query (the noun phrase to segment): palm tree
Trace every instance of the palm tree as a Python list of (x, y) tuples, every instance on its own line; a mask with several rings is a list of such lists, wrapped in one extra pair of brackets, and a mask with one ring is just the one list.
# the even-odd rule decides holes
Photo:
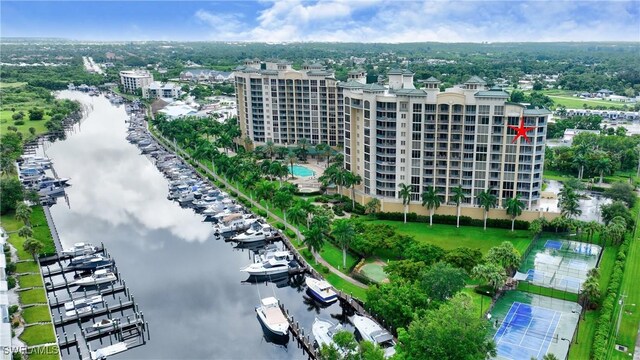
[(491, 286), (494, 291), (496, 291), (504, 284), (506, 277), (504, 270), (501, 266), (493, 263), (488, 263), (475, 266), (472, 270), (472, 277), (478, 279), (485, 281), (489, 285)]
[(484, 231), (487, 227), (487, 219), (488, 211), (493, 208), (497, 205), (497, 197), (491, 193), (492, 189), (488, 189), (488, 190), (480, 192), (478, 195), (478, 199), (480, 204), (484, 211)]
[(300, 139), (299, 139), (297, 143), (298, 145), (296, 149), (294, 151), (301, 161), (305, 161), (307, 160), (307, 156), (309, 152), (308, 147), (308, 140), (304, 138)]
[(601, 295), (599, 282), (596, 278), (592, 277), (588, 277), (582, 285), (582, 291), (581, 295), (582, 297), (583, 303), (586, 309), (589, 309), (590, 305), (598, 303)]
[(380, 210), (381, 204), (380, 200), (376, 198), (372, 198), (372, 199), (368, 201), (365, 205), (365, 213), (369, 214), (373, 214), (375, 218), (375, 216)]
[(299, 203), (295, 203), (297, 204), (290, 209), (288, 214), (289, 220), (292, 224), (299, 225), (304, 224), (308, 218), (308, 213)]
[(272, 200), (273, 204), (278, 208), (283, 211), (285, 226), (287, 223), (286, 210), (289, 208), (293, 200), (293, 195), (285, 188), (281, 188), (274, 193)]
[(297, 161), (297, 156), (296, 156), (293, 154), (287, 154), (285, 157), (285, 163), (287, 163), (291, 166), (290, 167), (288, 171), (291, 175), (292, 179), (294, 174), (293, 167), (294, 165)]
[(273, 156), (276, 148), (274, 143), (272, 143), (274, 142), (270, 140), (266, 142), (263, 148), (264, 153), (267, 154), (270, 160), (273, 160)]
[(345, 185), (349, 187), (351, 187), (352, 209), (355, 209), (355, 187), (356, 185), (360, 185), (362, 181), (362, 177), (361, 176), (347, 171), (345, 175)]
[(41, 253), (44, 248), (44, 245), (39, 241), (35, 239), (31, 238), (27, 238), (23, 245), (23, 249), (27, 252), (31, 254), (36, 262), (37, 260), (37, 256)]
[(318, 152), (326, 155), (326, 165), (328, 168), (331, 152), (331, 148), (328, 144), (324, 143), (320, 143), (316, 145), (316, 149)]
[[(324, 215), (315, 215), (312, 220), (311, 223), (311, 228), (317, 228), (324, 236), (328, 236), (332, 227), (330, 227), (331, 221), (329, 217)], [(324, 209), (320, 207), (319, 207), (318, 209)]]
[(610, 173), (613, 168), (613, 164), (611, 160), (608, 156), (607, 154), (603, 154), (598, 158), (595, 163), (595, 169), (599, 174), (600, 178), (599, 179), (599, 183), (602, 184), (604, 175)]
[(29, 225), (31, 216), (32, 210), (28, 205), (21, 201), (16, 204), (15, 214), (15, 218), (20, 221), (22, 221), (25, 225)]
[(278, 178), (280, 186), (282, 186), (283, 177), (286, 177), (289, 173), (289, 171), (287, 167), (281, 163), (277, 161), (273, 161), (270, 166), (269, 170), (270, 174), (271, 175)]
[(404, 206), (404, 223), (406, 223), (406, 217), (408, 209), (411, 199), (411, 186), (400, 182), (399, 186), (400, 188), (399, 195), (402, 199), (402, 202)]
[(343, 269), (347, 270), (346, 269), (346, 254), (348, 249), (351, 242), (355, 236), (355, 230), (352, 222), (346, 219), (342, 219), (340, 220), (336, 220), (333, 225), (333, 229), (331, 233), (342, 249), (343, 255)]
[(465, 199), (466, 195), (464, 191), (461, 186), (462, 185), (458, 185), (457, 187), (452, 190), (452, 199), (456, 204), (457, 212), (457, 216), (456, 227), (459, 228), (460, 210), (460, 206), (463, 200)]
[(21, 237), (25, 238), (29, 238), (33, 236), (33, 231), (31, 227), (26, 225), (19, 229), (18, 234)]
[(271, 175), (270, 169), (271, 167), (272, 161), (266, 159), (262, 161), (259, 166), (261, 171), (264, 175), (269, 176)]
[(432, 221), (433, 215), (435, 211), (441, 204), (441, 200), (434, 186), (433, 186), (426, 191), (422, 193), (422, 205), (428, 209), (430, 213), (430, 217), (429, 221), (431, 227), (432, 225)]
[(505, 205), (506, 213), (511, 216), (512, 220), (512, 226), (511, 231), (514, 231), (515, 221), (516, 217), (522, 214), (524, 207), (525, 209), (525, 205), (520, 199), (520, 195), (516, 193), (516, 196), (507, 200)]
[(252, 151), (253, 143), (252, 139), (249, 137), (247, 136), (243, 138), (243, 142), (245, 147), (245, 149), (247, 152)]
[[(255, 190), (258, 201), (270, 199), (275, 189), (273, 183), (270, 182), (265, 180), (262, 180), (256, 184)], [(267, 210), (268, 208), (268, 201), (267, 203)]]
[(286, 147), (277, 147), (275, 151), (278, 158), (281, 159), (285, 159), (285, 156), (289, 154), (290, 153), (288, 148)]
[[(304, 237), (304, 241), (308, 248), (313, 252), (319, 252), (322, 248), (324, 244), (324, 235), (320, 228), (316, 226), (312, 226), (311, 228), (303, 232)], [(316, 262), (317, 264), (317, 259)]]
[(597, 222), (595, 221), (591, 221), (586, 224), (585, 229), (586, 232), (588, 236), (589, 241), (593, 241), (593, 238), (596, 232), (600, 232), (602, 229), (601, 225)]
[(342, 168), (337, 168), (337, 170), (332, 174), (333, 176), (333, 181), (338, 187), (338, 191), (341, 196), (342, 194), (342, 186), (346, 186), (346, 179), (348, 171)]

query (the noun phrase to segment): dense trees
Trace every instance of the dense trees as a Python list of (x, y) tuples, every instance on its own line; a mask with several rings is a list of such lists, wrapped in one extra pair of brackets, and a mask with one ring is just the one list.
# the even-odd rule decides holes
[(23, 190), (21, 185), (19, 181), (16, 177), (4, 177), (0, 179), (0, 214), (6, 214), (12, 211), (16, 208), (17, 203), (23, 200)]

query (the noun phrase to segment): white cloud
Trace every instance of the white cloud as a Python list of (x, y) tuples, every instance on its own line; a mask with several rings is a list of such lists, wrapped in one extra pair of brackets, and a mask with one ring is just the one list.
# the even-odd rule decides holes
[(471, 1), (375, 1), (321, 0), (314, 2), (302, 0), (261, 1), (265, 9), (258, 12), (254, 19), (248, 20), (237, 15), (220, 14), (214, 15), (202, 10), (195, 13), (197, 18), (210, 24), (213, 29), (210, 38), (216, 40), (277, 42), (308, 41), (372, 42), (413, 42), (432, 41), (445, 42), (516, 41), (602, 41), (607, 40), (640, 41), (639, 22), (630, 2), (616, 1), (606, 3), (582, 1), (507, 1), (493, 2)]

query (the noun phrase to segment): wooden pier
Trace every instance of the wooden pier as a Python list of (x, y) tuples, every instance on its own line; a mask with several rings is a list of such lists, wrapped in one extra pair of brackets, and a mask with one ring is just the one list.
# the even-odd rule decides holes
[(305, 334), (305, 330), (300, 325), (289, 312), (282, 303), (278, 303), (281, 309), (285, 315), (289, 323), (289, 329), (291, 333), (296, 340), (298, 345), (308, 356), (308, 358), (314, 360), (318, 358), (318, 353), (315, 345), (315, 341), (311, 341), (309, 333)]

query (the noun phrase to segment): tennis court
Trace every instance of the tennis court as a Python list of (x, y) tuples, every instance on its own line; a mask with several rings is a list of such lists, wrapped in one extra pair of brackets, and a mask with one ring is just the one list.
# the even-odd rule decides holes
[(509, 291), (496, 304), (492, 312), (491, 320), (495, 333), (493, 337), (497, 347), (497, 359), (502, 360), (540, 359), (549, 352), (560, 358), (565, 358), (580, 314), (580, 306), (575, 303), (517, 291)]
[(530, 252), (520, 268), (520, 272), (527, 274), (526, 280), (533, 284), (576, 293), (580, 291), (582, 284), (587, 276), (587, 272), (596, 266), (598, 257), (601, 251), (601, 247), (597, 245), (561, 239), (549, 239), (545, 240), (539, 240), (534, 243)]

